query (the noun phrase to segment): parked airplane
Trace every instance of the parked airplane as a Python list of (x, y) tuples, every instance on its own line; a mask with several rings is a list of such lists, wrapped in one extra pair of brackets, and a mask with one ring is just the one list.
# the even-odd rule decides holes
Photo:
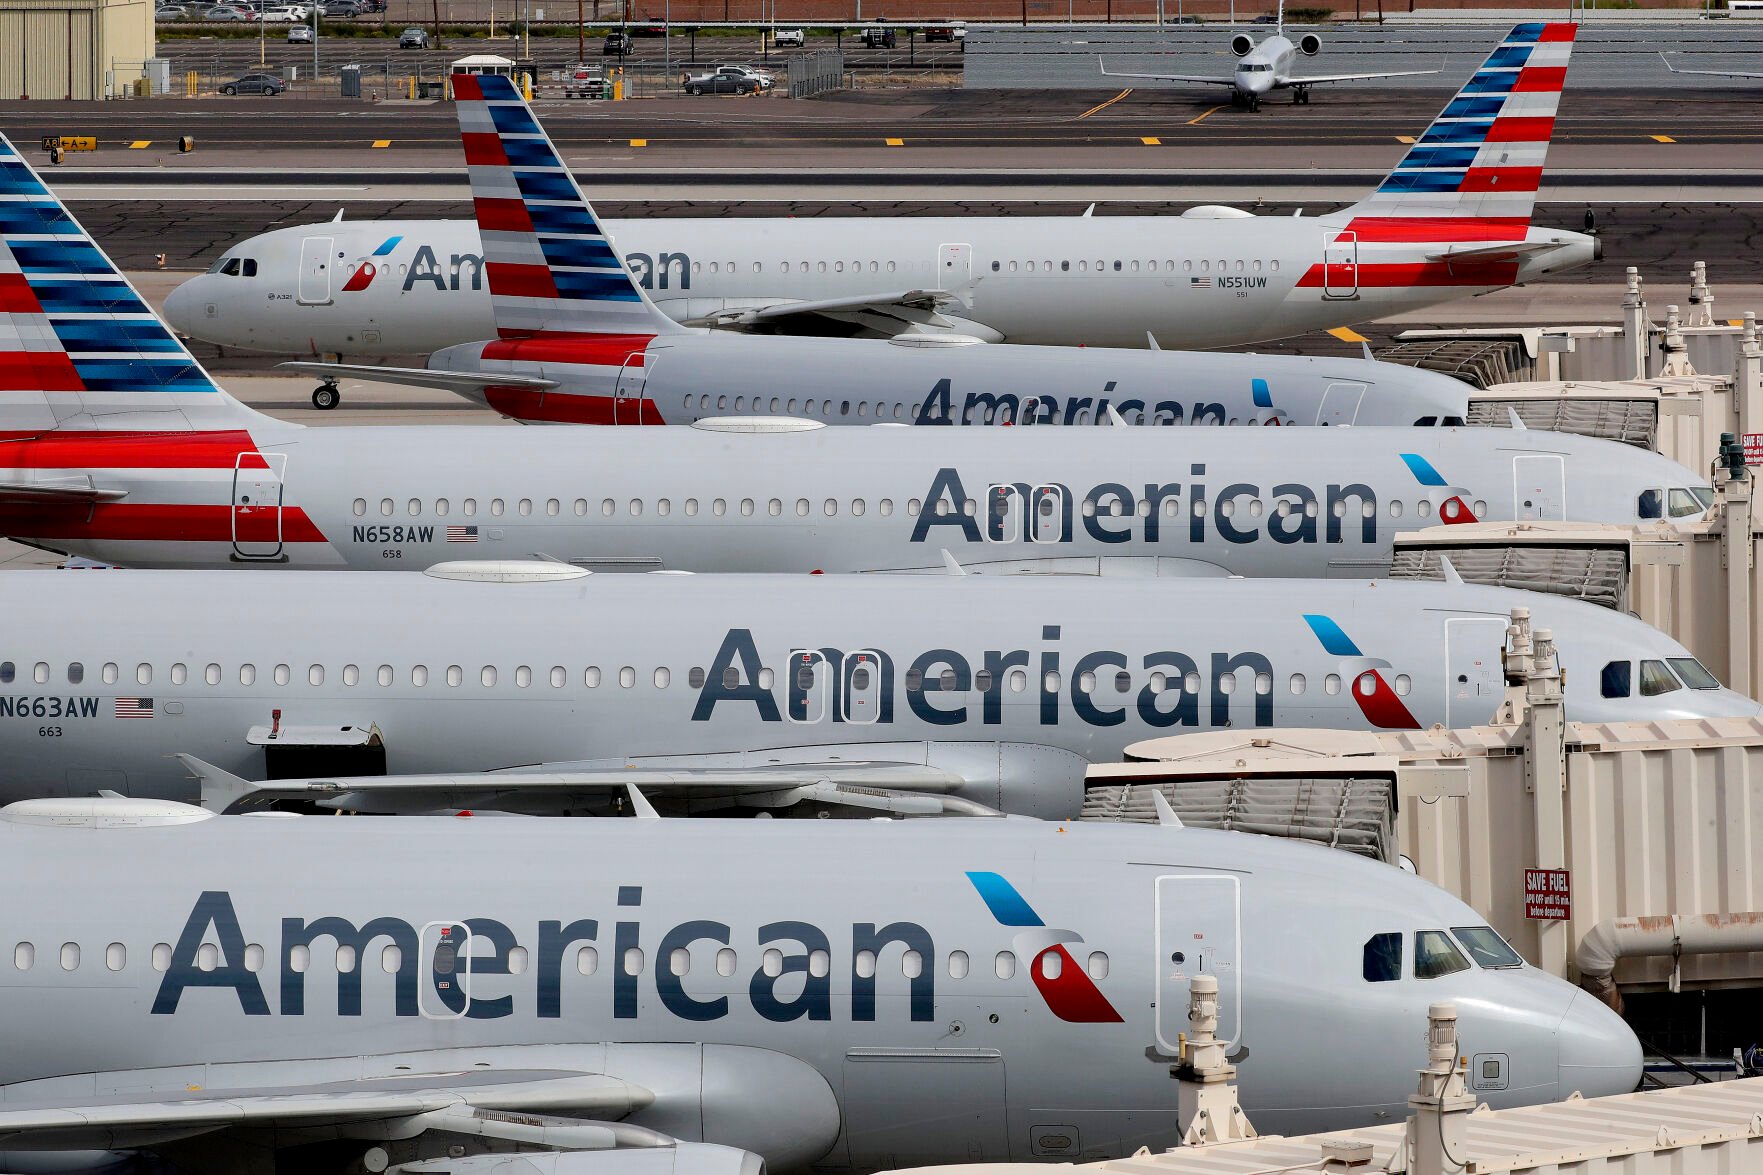
[[(1394, 532), (1435, 522), (1545, 518), (1623, 522), (1699, 513), (1711, 492), (1701, 478), (1651, 453), (1594, 439), (1518, 430), (1350, 429), (1311, 438), (1227, 433), (1201, 451), (1161, 430), (1113, 428), (1106, 433), (884, 428), (823, 430), (816, 421), (724, 421), (697, 429), (646, 429), (614, 443), (594, 430), (300, 428), (255, 413), (220, 390), (15, 154), (0, 207), (11, 209), (0, 246), (17, 271), (0, 277), (8, 317), (0, 335), (8, 375), (0, 392), (0, 532), (49, 548), (137, 566), (422, 567), (450, 555), (544, 554), (605, 569), (876, 570), (942, 567), (941, 549), (988, 568), (1096, 569), (1100, 556), (1160, 556), (1162, 572), (1310, 575), (1377, 572), (1385, 567)], [(805, 341), (723, 339), (719, 347)]]
[[(1416, 729), (1487, 722), (1504, 696), (1503, 649), (1509, 613), (1524, 606), (1561, 649), (1568, 717), (1586, 722), (1758, 715), (1759, 703), (1725, 689), (1676, 642), (1634, 618), (1578, 601), (1456, 582), (1134, 579), (1079, 576), (605, 576), (551, 562), (440, 564), (421, 574), (304, 572), (245, 578), (226, 571), (8, 572), (0, 588), (0, 795), (120, 793), (188, 799), (197, 793), (176, 752), (250, 780), (339, 774), (448, 777), (351, 781), (342, 805), (373, 810), (504, 807), (594, 810), (628, 783), (647, 784), (693, 806), (787, 806), (817, 797), (789, 780), (803, 763), (817, 780), (972, 801), (1022, 814), (1064, 817), (1078, 811), (1084, 767), (1148, 736), (1221, 726)], [(536, 774), (470, 775), (522, 765)]]
[(1763, 72), (1752, 71), (1680, 69), (1672, 65), (1667, 55), (1662, 52), (1659, 55), (1669, 72), (1682, 75), (1716, 76), (1746, 79), (1763, 79)]
[[(1232, 208), (1198, 207), (1179, 217), (816, 218), (639, 220), (606, 225), (644, 289), (674, 320), (765, 332), (880, 335), (948, 333), (996, 342), (1142, 347), (1149, 331), (1166, 346), (1211, 347), (1300, 334), (1445, 302), (1585, 265), (1598, 253), (1595, 237), (1532, 226), (1530, 220), (1571, 42), (1572, 25), (1525, 24), (1515, 29), (1371, 196), (1325, 218), (1257, 217)], [(496, 334), (483, 279), (483, 245), (471, 221), (387, 221), (301, 226), (261, 235), (227, 251), (210, 272), (174, 290), (166, 311), (178, 329), (205, 341), (260, 350), (356, 356), (424, 353)], [(841, 378), (860, 373), (860, 363), (848, 358), (831, 367)], [(694, 392), (722, 392), (712, 377)]]
[(8, 912), (0, 1005), (0, 1147), (13, 1152), (144, 1148), (202, 1175), (261, 1170), (493, 1173), (523, 1148), (529, 1169), (560, 1175), (744, 1175), (815, 1168), (869, 1170), (955, 1160), (1094, 1159), (1179, 1144), (1172, 1080), (1194, 975), (1219, 979), (1220, 1035), (1241, 1060), (1240, 1098), (1262, 1131), (1299, 1132), (1399, 1118), (1426, 1050), (1420, 1024), (1431, 1001), (1455, 1001), (1474, 1094), (1500, 1107), (1630, 1091), (1642, 1073), (1639, 1041), (1601, 1002), (1524, 963), (1471, 908), (1420, 878), (1342, 852), (1252, 835), (1164, 827), (973, 820), (850, 822), (255, 819), (130, 800), (27, 802), (0, 811), (0, 886), (41, 896)]
[(1276, 89), (1292, 89), (1293, 104), (1308, 104), (1312, 85), (1433, 74), (1439, 70), (1418, 70), (1326, 75), (1295, 76), (1291, 69), (1298, 53), (1313, 57), (1321, 51), (1323, 41), (1313, 32), (1302, 34), (1296, 42), (1287, 37), (1283, 26), (1283, 1), (1278, 5), (1275, 32), (1257, 44), (1249, 34), (1238, 32), (1229, 43), (1232, 53), (1240, 59), (1230, 76), (1110, 71), (1105, 60), (1097, 59), (1101, 71), (1105, 76), (1229, 86), (1233, 105), (1259, 111), (1261, 99)]

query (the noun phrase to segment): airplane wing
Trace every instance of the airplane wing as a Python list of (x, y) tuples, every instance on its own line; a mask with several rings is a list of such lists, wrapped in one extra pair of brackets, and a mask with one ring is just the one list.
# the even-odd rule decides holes
[(959, 290), (921, 289), (882, 292), (811, 301), (783, 302), (731, 308), (686, 320), (685, 325), (704, 326), (738, 330), (779, 330), (787, 334), (810, 319), (829, 320), (857, 326), (881, 335), (892, 335), (919, 325), (953, 326), (940, 313), (953, 306), (971, 307), (971, 287)]
[(1177, 81), (1198, 84), (1210, 84), (1234, 87), (1236, 83), (1234, 77), (1227, 77), (1163, 73), (1118, 72), (1110, 70), (1103, 59), (1098, 57), (1098, 63), (1101, 73), (1106, 76), (1131, 79)]
[(1662, 51), (1659, 55), (1669, 72), (1685, 75), (1730, 77), (1744, 79), (1763, 79), (1763, 72), (1750, 72), (1727, 70), (1713, 70), (1679, 69), (1673, 66)]
[(37, 1105), (10, 1100), (0, 1105), (0, 1148), (37, 1150), (132, 1149), (239, 1127), (321, 1132), (322, 1136), (397, 1137), (400, 1127), (447, 1129), (444, 1120), (469, 1120), (493, 1113), (567, 1113), (577, 1130), (595, 1133), (604, 1149), (617, 1145), (617, 1124), (583, 1121), (591, 1117), (620, 1118), (654, 1102), (651, 1091), (607, 1075), (547, 1070), (468, 1069), (463, 1071), (329, 1082), (313, 1085), (268, 1083), (248, 1089), (160, 1089), (95, 1096), (85, 1101), (47, 1100)]
[(1337, 82), (1372, 80), (1385, 78), (1429, 75), (1439, 73), (1439, 69), (1432, 70), (1404, 71), (1290, 77), (1279, 83), (1280, 87), (1301, 86)]
[(381, 382), (431, 388), (459, 393), (480, 392), (487, 387), (545, 390), (559, 386), (556, 381), (536, 377), (492, 372), (454, 372), (390, 367), (361, 364), (326, 363), (317, 361), (289, 361), (280, 363), (279, 367), (315, 375), (327, 380), (346, 376), (373, 382)]
[(200, 786), (202, 807), (219, 812), (235, 811), (278, 799), (300, 799), (318, 806), (362, 812), (400, 813), (511, 807), (522, 812), (608, 806), (629, 791), (639, 812), (645, 805), (643, 792), (660, 798), (671, 810), (733, 806), (779, 809), (807, 803), (909, 816), (946, 814), (995, 815), (992, 809), (949, 794), (969, 782), (960, 774), (922, 763), (849, 760), (791, 763), (694, 765), (692, 756), (586, 765), (557, 770), (525, 770), (479, 773), (287, 779), (251, 783), (189, 755), (178, 755)]

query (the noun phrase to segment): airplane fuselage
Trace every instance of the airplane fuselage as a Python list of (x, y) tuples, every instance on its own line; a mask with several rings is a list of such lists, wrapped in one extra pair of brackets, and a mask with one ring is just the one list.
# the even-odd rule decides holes
[[(150, 1101), (232, 1089), (347, 1090), (506, 1072), (508, 1081), (589, 1073), (638, 1096), (629, 1124), (753, 1150), (779, 1169), (900, 1167), (940, 1161), (1114, 1156), (1178, 1143), (1172, 1071), (1194, 974), (1220, 980), (1220, 1036), (1242, 1058), (1241, 1101), (1263, 1133), (1346, 1127), (1399, 1117), (1423, 1053), (1427, 1003), (1457, 1000), (1466, 1052), (1501, 1061), (1480, 1097), (1499, 1107), (1622, 1090), (1638, 1077), (1639, 1047), (1614, 1014), (1564, 982), (1525, 966), (1472, 966), (1423, 980), (1399, 963), (1385, 982), (1365, 981), (1377, 935), (1395, 936), (1400, 961), (1416, 933), (1481, 926), (1476, 912), (1424, 881), (1335, 850), (1194, 829), (988, 821), (885, 822), (529, 821), (219, 817), (157, 828), (43, 828), (0, 817), (0, 880), (16, 893), (56, 874), (55, 892), (9, 917), (0, 1011), (10, 1029), (0, 1068), (5, 1112), (91, 1099), (93, 1083)], [(320, 1091), (305, 1116), (322, 1124), (327, 1107)]]
[(440, 560), (525, 558), (537, 553), (600, 570), (831, 572), (943, 569), (945, 550), (970, 571), (1115, 571), (1128, 574), (1353, 577), (1386, 574), (1396, 534), (1440, 523), (1542, 520), (1633, 523), (1700, 513), (1708, 490), (1697, 475), (1653, 453), (1599, 439), (1529, 430), (1443, 428), (1220, 431), (875, 428), (744, 432), (745, 424), (625, 431), (493, 427), (297, 428), (253, 418), (241, 407), (239, 430), (131, 435), (53, 432), (0, 448), (0, 481), (15, 489), (82, 478), (118, 498), (96, 502), (20, 494), (0, 505), (0, 533), (54, 550), (133, 567), (420, 570)]
[[(1355, 323), (1490, 290), (1591, 261), (1594, 241), (1579, 234), (1531, 228), (1527, 240), (1559, 240), (1562, 247), (1520, 259), (1435, 261), (1442, 244), (1361, 241), (1345, 222), (1302, 217), (1241, 216), (693, 219), (609, 221), (606, 229), (651, 299), (676, 321), (694, 321), (754, 306), (926, 289), (959, 291), (969, 303), (944, 310), (945, 330), (998, 342), (1144, 348), (1148, 331), (1165, 347), (1214, 347), (1283, 337)], [(271, 231), (231, 249), (210, 273), (184, 283), (167, 302), (167, 315), (179, 330), (206, 341), (261, 350), (353, 356), (423, 353), (496, 334), (481, 270), (482, 245), (472, 221), (336, 222)], [(907, 325), (896, 319), (874, 327), (890, 335)], [(237, 275), (220, 272), (235, 259)]]
[[(1585, 603), (1495, 588), (1409, 581), (1135, 580), (1083, 577), (594, 575), (553, 565), (545, 582), (484, 582), (467, 566), (445, 565), (423, 574), (19, 571), (0, 578), (0, 613), (9, 617), (0, 679), (0, 795), (119, 793), (189, 799), (196, 789), (172, 754), (184, 751), (238, 776), (262, 780), (283, 745), (379, 745), (386, 774), (452, 773), (622, 757), (711, 755), (782, 748), (908, 746), (922, 763), (925, 743), (976, 745), (987, 763), (965, 797), (1026, 814), (1065, 816), (1077, 811), (1084, 763), (1115, 759), (1131, 741), (1224, 726), (1422, 729), (1487, 722), (1505, 693), (1501, 651), (1511, 608), (1528, 607), (1537, 628), (1551, 628), (1566, 668), (1566, 714), (1578, 722), (1757, 714), (1758, 703), (1722, 689), (1677, 688), (1656, 696), (1608, 696), (1609, 663), (1660, 662), (1689, 657), (1678, 644), (1635, 619)], [(1019, 774), (1014, 751), (1045, 758)]]

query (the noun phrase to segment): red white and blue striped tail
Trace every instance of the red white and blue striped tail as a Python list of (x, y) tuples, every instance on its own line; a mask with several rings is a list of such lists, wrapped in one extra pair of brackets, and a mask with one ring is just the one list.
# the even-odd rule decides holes
[(239, 427), (257, 415), (224, 393), (48, 188), (10, 140), (0, 135), (0, 437), (13, 438), (55, 430), (178, 431)]
[(545, 333), (649, 335), (680, 329), (648, 301), (603, 231), (594, 211), (511, 79), (497, 75), (453, 75), (453, 86), (498, 335), (507, 338)]
[(1361, 241), (1498, 241), (1523, 239), (1531, 219), (1577, 29), (1572, 23), (1525, 23), (1512, 29), (1372, 195), (1336, 216), (1348, 218)]

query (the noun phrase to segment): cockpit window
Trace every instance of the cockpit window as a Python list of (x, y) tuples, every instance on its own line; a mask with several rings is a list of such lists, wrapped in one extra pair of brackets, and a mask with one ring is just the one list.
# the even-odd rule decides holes
[(1435, 416), (1423, 416), (1415, 421), (1415, 427), (1432, 427), (1437, 425), (1439, 419)]
[(1677, 675), (1689, 688), (1697, 690), (1710, 690), (1720, 688), (1720, 682), (1694, 657), (1668, 658), (1670, 666), (1675, 670)]
[[(215, 261), (207, 272), (213, 274), (228, 272), (236, 272), (238, 258), (223, 256)], [(235, 268), (231, 270), (227, 269), (229, 265)]]
[(1637, 506), (1637, 514), (1640, 519), (1657, 519), (1663, 516), (1663, 499), (1662, 491), (1657, 489), (1650, 489), (1641, 492), (1638, 497)]
[(1466, 422), (1463, 417), (1447, 415), (1442, 420), (1442, 424), (1448, 427), (1460, 427), (1464, 426)]
[(1712, 502), (1712, 494), (1708, 491), (1708, 501), (1703, 501), (1697, 491), (1681, 488), (1674, 488), (1669, 491), (1669, 513), (1672, 518), (1677, 518), (1698, 515), (1704, 512)]
[(1640, 676), (1640, 692), (1642, 696), (1651, 697), (1669, 693), (1681, 688), (1680, 683), (1663, 661), (1653, 660), (1641, 661)]
[(1478, 966), (1488, 969), (1510, 968), (1523, 966), (1523, 960), (1492, 928), (1485, 926), (1451, 928), (1452, 934)]
[(1604, 665), (1601, 676), (1601, 695), (1606, 698), (1628, 698), (1632, 692), (1632, 662), (1624, 661), (1613, 661)]
[(1440, 977), (1469, 969), (1470, 964), (1444, 930), (1416, 931), (1414, 973), (1416, 979), (1428, 979)]
[(1399, 980), (1401, 976), (1402, 960), (1402, 934), (1398, 932), (1373, 934), (1364, 945), (1363, 952), (1362, 975), (1366, 982), (1383, 982)]
[(243, 276), (250, 277), (255, 277), (257, 274), (257, 260), (246, 258), (243, 263)]

